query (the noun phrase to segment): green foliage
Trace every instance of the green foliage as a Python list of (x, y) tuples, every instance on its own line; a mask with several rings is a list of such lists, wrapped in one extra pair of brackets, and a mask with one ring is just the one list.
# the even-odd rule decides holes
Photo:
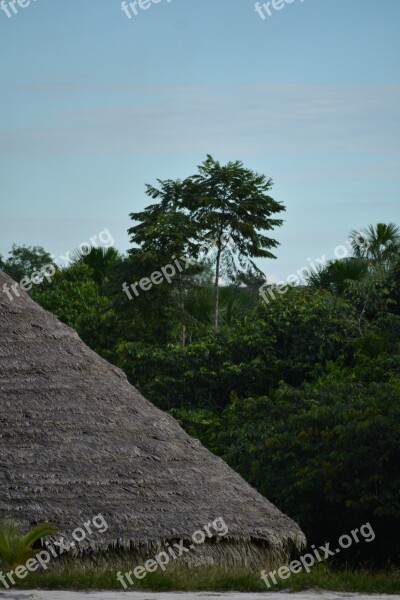
[[(241, 161), (231, 162), (223, 166), (209, 155), (206, 160), (197, 168), (199, 173), (185, 180), (179, 205), (188, 212), (197, 225), (197, 237), (217, 239), (218, 250), (224, 248), (229, 255), (237, 254), (240, 263), (246, 272), (249, 268), (256, 273), (260, 271), (250, 259), (256, 257), (275, 258), (270, 249), (278, 246), (278, 242), (264, 235), (261, 231), (268, 231), (282, 224), (282, 220), (270, 217), (285, 210), (282, 204), (272, 199), (268, 194), (272, 186), (272, 180), (245, 168)], [(223, 235), (229, 241), (226, 245), (222, 240)]]
[[(220, 325), (230, 327), (243, 318), (256, 306), (257, 298), (249, 292), (247, 288), (236, 286), (222, 286), (219, 291), (219, 315)], [(192, 288), (187, 296), (185, 304), (185, 309), (192, 319), (193, 323), (202, 324), (211, 326), (213, 322), (213, 296), (214, 292), (212, 286), (203, 284)]]
[[(199, 566), (194, 568), (176, 563), (168, 565), (167, 570), (148, 573), (144, 579), (136, 580), (133, 590), (160, 592), (175, 591), (198, 592), (225, 592), (260, 592), (286, 590), (297, 591), (313, 589), (317, 591), (328, 590), (343, 592), (386, 594), (395, 594), (400, 592), (400, 577), (398, 571), (389, 568), (381, 571), (341, 569), (335, 569), (327, 563), (316, 565), (308, 574), (305, 570), (284, 580), (277, 579), (277, 584), (269, 590), (261, 579), (260, 572), (237, 568), (224, 568), (216, 566)], [(31, 573), (26, 579), (18, 580), (18, 589), (76, 590), (117, 590), (122, 591), (121, 584), (116, 577), (117, 572), (125, 573), (132, 571), (132, 562), (128, 560), (111, 563), (108, 556), (103, 564), (88, 564), (79, 559), (52, 562), (48, 570)]]
[(361, 281), (368, 275), (368, 264), (365, 260), (356, 258), (349, 258), (347, 259), (330, 261), (326, 266), (320, 268), (318, 271), (310, 272), (307, 278), (307, 282), (311, 287), (327, 289), (337, 293), (343, 293), (346, 289), (351, 281)]
[(386, 267), (392, 263), (398, 257), (400, 250), (400, 228), (393, 223), (385, 224), (379, 222), (376, 226), (369, 225), (365, 231), (360, 232), (356, 231), (352, 231), (350, 235), (353, 240), (353, 251), (355, 256), (359, 258), (366, 258), (373, 266), (382, 265)]
[(99, 285), (95, 282), (93, 271), (88, 265), (79, 263), (55, 274), (51, 283), (44, 283), (32, 290), (32, 297), (45, 308), (58, 316), (61, 320), (77, 330), (82, 339), (95, 349), (100, 349), (102, 345), (99, 336), (102, 331), (102, 325), (105, 320), (106, 316), (110, 317), (110, 304), (108, 298), (100, 294)]
[[(204, 246), (214, 242), (215, 263), (213, 317), (215, 334), (219, 328), (219, 280), (222, 272), (234, 282), (240, 273), (260, 276), (261, 272), (256, 266), (252, 259), (256, 257), (275, 258), (270, 250), (278, 245), (277, 241), (266, 236), (262, 233), (282, 224), (282, 220), (271, 218), (271, 216), (284, 210), (283, 205), (270, 197), (267, 193), (272, 186), (272, 180), (243, 167), (241, 161), (229, 162), (225, 167), (208, 155), (206, 160), (198, 167), (198, 173), (182, 181), (159, 181), (160, 189), (147, 185), (147, 195), (161, 201), (140, 212), (131, 214), (131, 218), (140, 223), (129, 229), (131, 240), (140, 247), (131, 250), (131, 254), (150, 253), (158, 258), (163, 257), (167, 263), (172, 262), (172, 256), (204, 257)], [(184, 283), (178, 274), (181, 315), (185, 315)]]
[(1, 268), (11, 277), (18, 282), (26, 276), (31, 277), (32, 274), (39, 271), (43, 267), (53, 263), (51, 255), (40, 246), (36, 246), (32, 247), (24, 245), (20, 246), (13, 244), (8, 257)]
[[(168, 181), (159, 181), (160, 189), (147, 185), (147, 195), (155, 199), (161, 199), (159, 204), (148, 206), (144, 211), (130, 214), (131, 219), (139, 223), (128, 230), (131, 236), (131, 241), (138, 246), (131, 249), (130, 254), (132, 261), (137, 265), (146, 264), (147, 271), (141, 275), (145, 277), (167, 265), (172, 265), (175, 272), (171, 282), (164, 281), (158, 286), (162, 291), (172, 302), (167, 316), (172, 323), (171, 331), (173, 338), (178, 337), (182, 346), (186, 343), (187, 338), (190, 334), (188, 330), (190, 320), (186, 308), (187, 296), (195, 285), (198, 278), (205, 270), (205, 265), (201, 261), (193, 262), (194, 258), (199, 259), (200, 247), (196, 240), (196, 225), (194, 220), (177, 207), (177, 199), (181, 195), (182, 185), (180, 181)], [(175, 259), (179, 261), (181, 268), (177, 267)], [(153, 299), (157, 296), (157, 292), (152, 294)]]
[(26, 560), (35, 555), (36, 551), (31, 547), (35, 542), (47, 536), (56, 534), (58, 530), (52, 525), (45, 523), (39, 524), (23, 536), (18, 526), (12, 522), (7, 522), (0, 525), (0, 558), (2, 562), (2, 566), (6, 568), (13, 568), (26, 562)]
[(91, 269), (93, 281), (100, 286), (106, 284), (112, 274), (112, 269), (122, 261), (122, 256), (114, 247), (103, 248), (105, 247), (96, 248), (92, 247), (88, 255), (83, 255), (78, 251), (75, 252), (74, 259), (72, 265), (86, 265)]
[(267, 304), (263, 303), (259, 305), (258, 313), (263, 322), (264, 338), (269, 338), (273, 335), (276, 340), (276, 350), (280, 363), (281, 380), (289, 384), (296, 386), (312, 376), (323, 372), (327, 361), (338, 360), (346, 361), (350, 360), (352, 352), (352, 342), (358, 334), (357, 325), (357, 313), (351, 303), (341, 297), (325, 291), (306, 288), (295, 288), (288, 291), (285, 296), (277, 296), (275, 300)]
[[(305, 570), (284, 580), (277, 578), (277, 583), (268, 590), (258, 571), (237, 567), (225, 568), (214, 565), (193, 567), (177, 562), (170, 564), (165, 571), (158, 570), (153, 573), (148, 573), (144, 579), (135, 579), (133, 590), (160, 592), (208, 592), (212, 590), (216, 592), (259, 592), (287, 590), (294, 592), (305, 590), (330, 590), (340, 592), (387, 594), (398, 594), (400, 590), (400, 575), (394, 568), (378, 571), (363, 569), (336, 569), (328, 563), (316, 564), (308, 574)], [(122, 590), (121, 583), (116, 576), (119, 571), (123, 574), (132, 570), (132, 560), (121, 558), (113, 560), (109, 553), (102, 559), (96, 558), (91, 565), (86, 557), (84, 564), (80, 558), (69, 557), (51, 563), (47, 571), (40, 570), (30, 574), (26, 579), (18, 580), (18, 589), (75, 590)]]
[[(396, 457), (400, 454), (400, 429), (399, 379), (388, 383), (364, 383), (351, 369), (345, 377), (339, 368), (333, 368), (330, 374), (297, 390), (287, 386), (280, 387), (273, 399), (267, 397), (238, 401), (229, 406), (220, 419), (225, 425), (218, 435), (220, 452), (227, 461), (244, 475), (263, 493), (289, 514), (297, 518), (314, 543), (335, 539), (339, 532), (344, 532), (370, 521), (377, 535), (374, 552), (395, 557), (398, 545), (387, 538), (390, 526), (394, 540), (400, 533), (400, 502), (398, 493), (400, 480)], [(357, 552), (366, 548), (356, 547)]]
[(160, 188), (155, 188), (149, 185), (146, 186), (146, 194), (153, 199), (160, 200), (159, 204), (150, 205), (140, 212), (130, 214), (130, 218), (138, 224), (130, 228), (128, 232), (131, 236), (131, 242), (135, 244), (136, 248), (132, 249), (130, 253), (135, 253), (139, 248), (142, 253), (150, 253), (159, 260), (162, 256), (168, 264), (173, 255), (185, 255), (197, 256), (198, 246), (196, 242), (196, 224), (185, 212), (178, 207), (179, 199), (182, 193), (182, 182), (168, 180), (164, 181), (158, 180)]
[(278, 247), (278, 242), (262, 233), (281, 225), (283, 220), (270, 217), (284, 210), (284, 206), (267, 194), (272, 187), (272, 180), (249, 169), (245, 169), (241, 161), (231, 162), (223, 166), (209, 155), (206, 160), (199, 166), (197, 174), (185, 180), (182, 186), (182, 192), (178, 202), (180, 207), (189, 213), (197, 228), (196, 235), (199, 240), (211, 238), (216, 240), (214, 290), (214, 333), (219, 331), (219, 283), (221, 271), (235, 280), (240, 272), (258, 276), (263, 275), (252, 259), (257, 257), (275, 258), (270, 249)]

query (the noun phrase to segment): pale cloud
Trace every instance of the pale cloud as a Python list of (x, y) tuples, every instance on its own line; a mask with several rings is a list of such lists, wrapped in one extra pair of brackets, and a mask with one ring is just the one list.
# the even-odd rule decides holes
[(61, 82), (18, 91), (27, 94), (28, 99), (40, 90), (45, 102), (54, 101), (51, 113), (47, 115), (41, 110), (32, 110), (28, 125), (3, 128), (0, 139), (2, 153), (8, 156), (44, 156), (103, 155), (162, 156), (174, 154), (231, 154), (235, 156), (252, 155), (283, 155), (288, 157), (314, 155), (391, 156), (400, 154), (399, 118), (400, 86), (366, 86), (303, 84), (228, 86), (215, 87), (187, 86), (102, 86), (103, 92), (93, 108), (87, 108), (87, 92), (99, 93), (96, 86), (65, 84), (64, 88), (74, 95), (73, 109), (66, 110), (60, 91)]

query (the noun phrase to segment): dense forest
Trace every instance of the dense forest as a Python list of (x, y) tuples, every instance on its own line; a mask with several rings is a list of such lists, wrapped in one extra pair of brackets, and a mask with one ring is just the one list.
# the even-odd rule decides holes
[[(254, 260), (276, 256), (279, 246), (274, 236), (281, 223), (285, 207), (269, 195), (273, 182), (235, 162), (223, 166), (209, 155), (196, 174), (182, 181), (158, 181), (157, 187), (147, 186), (147, 194), (152, 203), (140, 213), (131, 213), (131, 249), (126, 255), (100, 244), (86, 252), (77, 250), (68, 266), (55, 265), (51, 277), (42, 276), (53, 257), (41, 247), (13, 246), (8, 257), (1, 258), (1, 267), (18, 282), (36, 270), (36, 279), (28, 291), (34, 299), (76, 330), (88, 346), (125, 371), (129, 379), (148, 399), (177, 418), (185, 429), (222, 458), (279, 508), (298, 521), (311, 543), (334, 542), (341, 535), (370, 521), (376, 534), (375, 544), (360, 545), (342, 555), (346, 561), (368, 558), (377, 565), (398, 559), (398, 539), (400, 535), (400, 229), (392, 223), (364, 224), (362, 239), (354, 230), (360, 223), (348, 223), (353, 248), (349, 257), (332, 260), (285, 288), (268, 283)], [(272, 293), (259, 295), (260, 287)]]

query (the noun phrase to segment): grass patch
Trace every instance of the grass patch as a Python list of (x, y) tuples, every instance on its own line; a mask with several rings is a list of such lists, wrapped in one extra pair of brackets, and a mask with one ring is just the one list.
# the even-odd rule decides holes
[[(400, 572), (393, 569), (382, 571), (370, 571), (359, 569), (334, 569), (327, 564), (315, 566), (310, 573), (302, 572), (298, 574), (292, 574), (290, 578), (268, 588), (260, 577), (260, 573), (241, 569), (226, 569), (214, 566), (206, 567), (193, 567), (170, 565), (165, 572), (159, 571), (148, 573), (144, 579), (140, 580), (133, 578), (134, 586), (129, 586), (128, 590), (153, 591), (219, 591), (258, 592), (288, 590), (293, 592), (312, 589), (321, 589), (333, 591), (390, 594), (400, 593)], [(133, 569), (135, 565), (129, 564), (121, 564), (111, 569), (104, 566), (87, 565), (75, 560), (54, 565), (47, 571), (30, 573), (25, 579), (18, 581), (18, 589), (85, 590), (124, 590), (116, 577), (117, 571), (124, 573)]]

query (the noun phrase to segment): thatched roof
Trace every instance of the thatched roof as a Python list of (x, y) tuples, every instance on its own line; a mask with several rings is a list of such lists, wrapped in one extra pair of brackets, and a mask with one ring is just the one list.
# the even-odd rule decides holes
[(53, 522), (67, 535), (98, 513), (102, 513), (109, 525), (107, 532), (89, 537), (92, 548), (101, 550), (115, 545), (137, 549), (155, 547), (163, 540), (190, 539), (193, 532), (218, 517), (223, 518), (230, 531), (218, 546), (228, 563), (236, 553), (230, 550), (239, 547), (245, 563), (258, 558), (266, 551), (270, 554), (282, 555), (304, 543), (304, 536), (297, 525), (257, 492), (221, 460), (184, 432), (174, 419), (151, 404), (130, 384), (122, 371), (108, 363), (85, 345), (74, 331), (38, 305), (20, 290), (21, 296), (11, 301), (3, 291), (4, 282), (11, 286), (12, 280), (0, 271), (0, 520), (13, 519), (24, 527), (43, 521)]

